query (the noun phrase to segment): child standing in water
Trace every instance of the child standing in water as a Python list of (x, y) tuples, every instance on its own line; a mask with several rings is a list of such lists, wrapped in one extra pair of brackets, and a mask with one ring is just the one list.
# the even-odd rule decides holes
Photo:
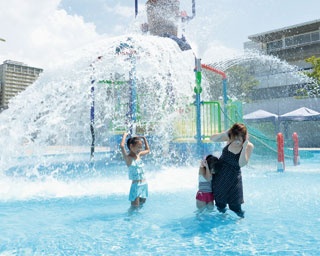
[[(129, 133), (124, 133), (120, 145), (121, 151), (127, 166), (128, 166), (129, 175), (129, 179), (132, 180), (129, 196), (129, 200), (131, 201), (131, 206), (130, 211), (135, 210), (142, 206), (145, 202), (148, 195), (148, 185), (146, 181), (144, 169), (144, 165), (140, 157), (149, 153), (150, 151), (148, 143), (145, 137), (143, 136), (132, 137), (127, 140), (127, 146), (129, 150), (129, 154), (125, 149), (125, 141)], [(144, 150), (143, 147), (143, 142), (144, 144)]]
[(196, 205), (199, 211), (200, 212), (202, 212), (205, 208), (212, 212), (214, 205), (213, 203), (214, 199), (214, 193), (213, 195), (211, 180), (212, 182), (212, 175), (215, 171), (215, 165), (218, 161), (218, 158), (213, 156), (214, 155), (209, 155), (203, 160), (202, 160), (199, 168), (199, 172), (198, 181), (199, 179), (198, 191), (196, 195)]

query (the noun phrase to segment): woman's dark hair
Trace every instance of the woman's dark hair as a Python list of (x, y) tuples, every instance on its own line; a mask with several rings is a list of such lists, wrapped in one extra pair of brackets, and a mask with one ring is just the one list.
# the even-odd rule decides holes
[(228, 136), (230, 140), (232, 137), (236, 137), (238, 136), (242, 137), (243, 141), (247, 140), (246, 139), (247, 133), (247, 129), (245, 125), (241, 123), (235, 123), (230, 129), (228, 133)]
[(130, 145), (134, 145), (133, 146), (137, 144), (137, 142), (141, 141), (139, 137), (132, 137), (128, 139), (127, 142), (127, 146), (130, 151)]

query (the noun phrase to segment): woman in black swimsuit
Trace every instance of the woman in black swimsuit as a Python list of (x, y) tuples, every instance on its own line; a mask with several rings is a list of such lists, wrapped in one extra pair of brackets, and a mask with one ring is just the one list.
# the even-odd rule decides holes
[(215, 134), (210, 137), (211, 140), (216, 142), (221, 141), (227, 141), (227, 145), (223, 148), (221, 158), (220, 156), (219, 162), (221, 165), (221, 170), (215, 174), (212, 182), (213, 190), (215, 197), (215, 201), (218, 211), (222, 212), (226, 212), (226, 205), (228, 204), (230, 210), (234, 211), (239, 217), (244, 217), (244, 212), (241, 208), (241, 204), (244, 203), (243, 196), (243, 191), (241, 171), (241, 167), (245, 166), (248, 162), (254, 147), (248, 138), (247, 128), (244, 124), (236, 123), (226, 132)]

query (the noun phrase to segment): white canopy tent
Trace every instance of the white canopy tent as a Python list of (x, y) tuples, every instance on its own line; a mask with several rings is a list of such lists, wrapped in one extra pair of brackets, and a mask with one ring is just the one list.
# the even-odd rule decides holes
[(304, 107), (303, 107), (287, 113), (286, 113), (280, 116), (279, 117), (279, 121), (313, 121), (320, 120), (320, 113), (314, 110)]
[(260, 126), (264, 124), (271, 123), (274, 127), (274, 132), (275, 134), (279, 131), (278, 115), (272, 113), (261, 109), (258, 110), (247, 114), (243, 116), (243, 120), (247, 123), (257, 124), (259, 125), (258, 129), (263, 128)]
[(244, 114), (243, 119), (246, 121), (271, 121), (275, 122), (277, 120), (278, 116), (278, 115), (272, 113), (264, 110), (259, 109), (259, 110), (253, 112), (245, 115)]

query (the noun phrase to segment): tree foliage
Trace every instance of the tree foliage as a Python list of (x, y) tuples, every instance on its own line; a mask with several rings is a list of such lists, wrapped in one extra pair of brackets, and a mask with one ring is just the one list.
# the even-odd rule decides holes
[[(258, 82), (251, 73), (249, 67), (242, 65), (235, 65), (230, 68), (225, 72), (227, 76), (227, 90), (228, 98), (247, 102), (251, 101), (250, 95), (252, 90), (258, 85)], [(213, 100), (221, 99), (223, 94), (222, 89), (222, 85), (221, 76), (218, 75), (204, 69), (204, 74), (210, 85), (209, 90), (209, 94)]]
[(311, 64), (312, 64), (313, 69), (311, 73), (306, 73), (306, 75), (312, 78), (319, 84), (320, 84), (320, 57), (317, 58), (314, 56), (311, 57), (306, 59), (306, 63), (307, 62)]
[(311, 64), (312, 66), (312, 71), (310, 72), (304, 72), (304, 74), (311, 78), (313, 81), (313, 83), (310, 83), (305, 86), (307, 87), (298, 90), (297, 93), (300, 96), (316, 97), (320, 97), (320, 57), (316, 58), (317, 57), (313, 56), (309, 58), (308, 58), (305, 60), (306, 62)]

